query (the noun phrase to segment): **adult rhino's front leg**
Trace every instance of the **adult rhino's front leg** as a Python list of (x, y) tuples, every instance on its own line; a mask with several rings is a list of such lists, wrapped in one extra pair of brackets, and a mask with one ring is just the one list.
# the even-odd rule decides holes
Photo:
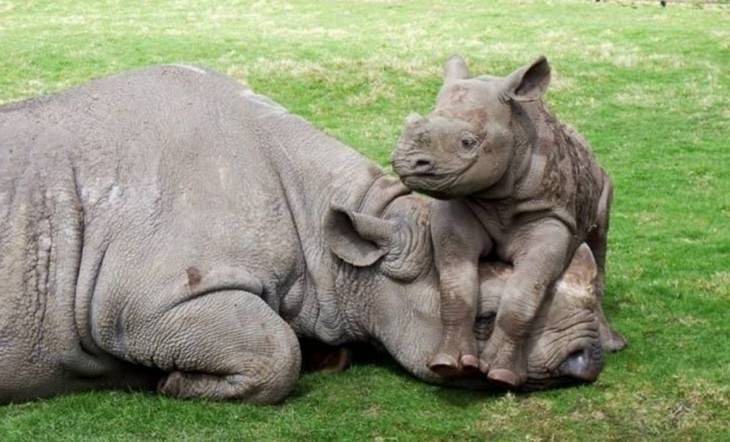
[(298, 341), (291, 327), (259, 297), (249, 292), (236, 290), (222, 290), (202, 293), (191, 299), (165, 306), (150, 307), (151, 302), (125, 307), (113, 326), (108, 325), (99, 327), (101, 345), (105, 350), (130, 362), (158, 368), (168, 373), (159, 382), (158, 389), (161, 393), (182, 398), (234, 399), (260, 403), (275, 403), (284, 399), (293, 388), (299, 376), (301, 359)]

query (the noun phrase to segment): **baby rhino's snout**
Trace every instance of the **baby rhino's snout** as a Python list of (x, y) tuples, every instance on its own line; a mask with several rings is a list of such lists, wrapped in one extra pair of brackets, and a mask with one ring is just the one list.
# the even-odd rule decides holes
[(391, 160), (394, 170), (399, 176), (404, 177), (411, 175), (416, 175), (427, 174), (433, 170), (435, 166), (435, 160), (423, 149), (426, 139), (424, 128), (425, 119), (416, 113), (411, 113), (406, 119), (406, 124), (404, 132), (398, 145), (392, 155)]
[(426, 174), (433, 170), (435, 163), (433, 159), (421, 154), (415, 154), (413, 155), (404, 155), (403, 158), (394, 157), (393, 162), (394, 170), (402, 177), (420, 174)]

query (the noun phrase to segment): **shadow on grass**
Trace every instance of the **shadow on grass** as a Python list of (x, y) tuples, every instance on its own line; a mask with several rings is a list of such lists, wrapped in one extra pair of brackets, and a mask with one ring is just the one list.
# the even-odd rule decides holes
[[(591, 385), (566, 379), (558, 380), (556, 384), (543, 388), (527, 391), (512, 391), (492, 385), (480, 384), (476, 377), (473, 384), (469, 386), (470, 380), (466, 380), (464, 385), (444, 385), (432, 384), (431, 394), (439, 401), (451, 406), (467, 408), (477, 403), (501, 398), (508, 394), (512, 394), (520, 398), (525, 398), (537, 395), (548, 394), (552, 391), (571, 389)], [(383, 349), (369, 344), (358, 343), (348, 345), (347, 348), (350, 353), (350, 365), (356, 367), (372, 367), (387, 371), (395, 377), (404, 378), (416, 383), (425, 383), (415, 377), (398, 364), (394, 358)], [(333, 350), (336, 348), (328, 347)]]
[[(397, 363), (395, 359), (383, 349), (370, 344), (363, 343), (347, 344), (347, 348), (350, 353), (350, 366), (359, 367), (372, 367), (384, 370), (399, 378), (407, 378), (410, 382), (425, 383), (416, 378)], [(506, 394), (506, 390), (498, 390), (493, 388), (477, 387), (470, 388), (465, 386), (445, 385), (433, 385), (432, 394), (441, 402), (445, 402), (452, 406), (468, 407), (478, 402), (482, 402), (486, 399), (498, 398)], [(308, 343), (302, 348), (311, 349), (312, 344)], [(315, 343), (315, 347), (324, 345)], [(337, 348), (329, 347), (333, 352)]]
[[(370, 344), (356, 343), (341, 347), (333, 347), (313, 341), (302, 341), (303, 363), (302, 375), (306, 376), (328, 370), (334, 377), (351, 368), (362, 369), (372, 368), (387, 372), (391, 378), (397, 378), (407, 383), (419, 384), (425, 386), (425, 391), (439, 402), (452, 407), (467, 408), (477, 403), (501, 398), (510, 393), (506, 390), (485, 385), (477, 385), (476, 381), (471, 385), (450, 385), (428, 384), (414, 376), (398, 364), (394, 358), (383, 349)], [(165, 374), (161, 371), (153, 370), (155, 382), (150, 382), (149, 385), (110, 389), (102, 388), (95, 391), (82, 391), (49, 398), (41, 402), (36, 401), (11, 405), (5, 410), (42, 407), (55, 402), (64, 403), (84, 402), (89, 397), (96, 397), (113, 407), (116, 402), (156, 401), (164, 407), (178, 407), (184, 404), (198, 403), (225, 407), (232, 402), (221, 402), (199, 398), (181, 400), (160, 395), (156, 392), (155, 383)], [(332, 370), (330, 366), (323, 369), (312, 366), (312, 355), (319, 353), (318, 357), (335, 353), (343, 349), (347, 351), (348, 359), (346, 366), (339, 370)], [(313, 382), (301, 379), (286, 399), (285, 404), (305, 400), (328, 378), (315, 375), (318, 379)], [(518, 397), (523, 398), (555, 390), (574, 387), (576, 385), (559, 385), (546, 390), (540, 390), (528, 392), (512, 392)]]

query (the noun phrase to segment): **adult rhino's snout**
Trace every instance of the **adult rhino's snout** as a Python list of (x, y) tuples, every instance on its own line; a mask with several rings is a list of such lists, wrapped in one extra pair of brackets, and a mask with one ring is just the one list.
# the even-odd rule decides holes
[(564, 376), (582, 382), (594, 382), (598, 377), (603, 367), (603, 352), (599, 345), (595, 347), (581, 350), (572, 353), (561, 365), (559, 371)]

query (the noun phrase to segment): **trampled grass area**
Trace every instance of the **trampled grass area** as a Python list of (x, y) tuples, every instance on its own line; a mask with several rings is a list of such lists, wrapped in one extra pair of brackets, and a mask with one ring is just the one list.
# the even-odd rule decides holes
[(556, 114), (586, 135), (617, 187), (610, 240), (607, 310), (613, 322), (632, 341), (628, 350), (608, 357), (605, 370), (595, 385), (526, 395), (497, 395), (439, 388), (415, 381), (389, 361), (369, 361), (339, 375), (312, 374), (304, 375), (291, 399), (277, 407), (175, 400), (141, 393), (105, 392), (72, 395), (33, 403), (0, 407), (0, 440), (61, 439), (69, 440), (214, 439), (283, 440), (457, 440), (468, 439), (575, 440), (730, 440), (730, 10), (725, 6), (671, 5), (663, 10), (656, 2), (638, 3), (462, 1), (258, 2), (198, 0), (178, 1), (0, 1), (0, 103), (47, 93), (111, 73), (155, 63), (190, 62), (210, 66), (244, 81), (385, 166), (405, 115), (411, 111), (428, 112), (440, 83), (441, 63), (452, 53), (464, 54), (475, 73), (505, 74), (539, 54), (548, 55), (555, 73), (548, 100)]

